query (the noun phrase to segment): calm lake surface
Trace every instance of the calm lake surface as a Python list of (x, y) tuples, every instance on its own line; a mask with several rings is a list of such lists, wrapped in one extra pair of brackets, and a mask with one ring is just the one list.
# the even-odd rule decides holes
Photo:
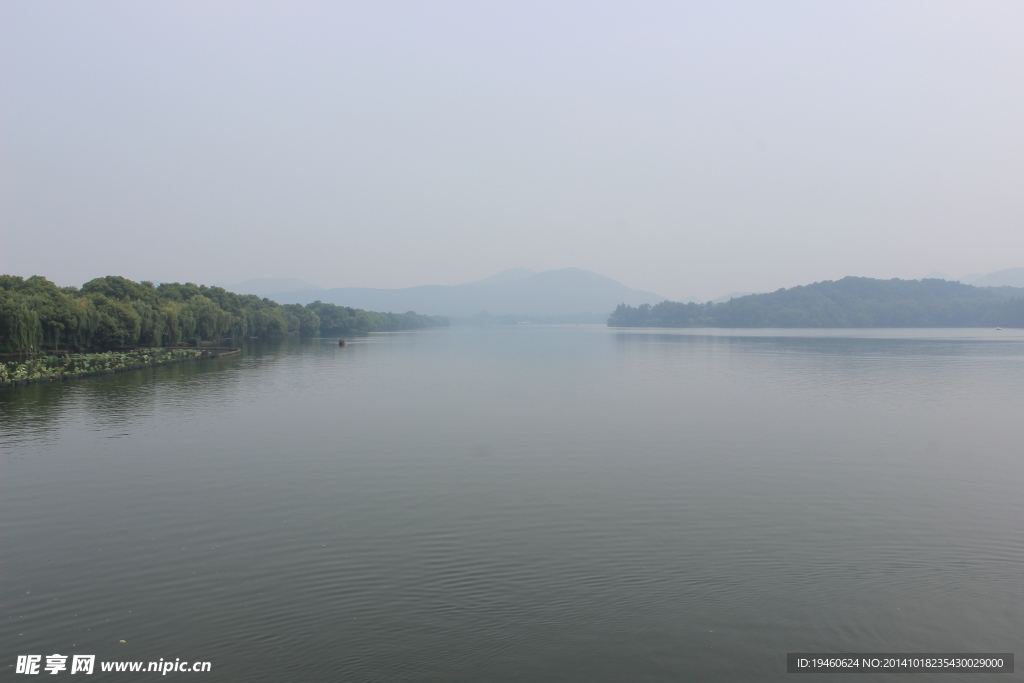
[[(1016, 330), (729, 331), (611, 330), (600, 326), (520, 326), (373, 335), (339, 349), (334, 338), (252, 347), (245, 356), (0, 391), (0, 663), (10, 679), (17, 654), (96, 654), (98, 660), (205, 660), (213, 663), (209, 674), (168, 674), (206, 681), (559, 681), (786, 680), (787, 651), (1024, 652), (1024, 332)], [(134, 680), (140, 676), (97, 673), (90, 680)], [(923, 680), (977, 680), (978, 676), (948, 674)], [(906, 675), (875, 674), (872, 681), (906, 680)]]

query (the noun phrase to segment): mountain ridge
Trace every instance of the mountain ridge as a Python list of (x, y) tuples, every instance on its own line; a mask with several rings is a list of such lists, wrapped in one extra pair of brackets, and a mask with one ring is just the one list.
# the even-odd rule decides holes
[(618, 304), (638, 305), (663, 301), (664, 297), (654, 293), (631, 288), (609, 277), (577, 268), (565, 268), (538, 272), (521, 269), (510, 269), (479, 281), (455, 285), (428, 285), (391, 289), (350, 287), (319, 290), (315, 289), (267, 294), (269, 298), (282, 303), (311, 303), (315, 301), (371, 310), (400, 312), (413, 311), (426, 314), (466, 318), (484, 313), (495, 316), (538, 316), (550, 319), (586, 315), (599, 316), (595, 321), (603, 321)]
[(1016, 287), (1024, 287), (1024, 267), (1010, 268), (982, 275), (971, 279), (969, 283), (974, 286), (987, 287), (1001, 287), (1005, 286)]
[(654, 306), (619, 306), (608, 319), (608, 325), (614, 327), (728, 327), (738, 328), (777, 327), (781, 328), (856, 327), (933, 327), (1024, 326), (1024, 289), (1009, 287), (980, 287), (939, 279), (905, 280), (896, 279), (884, 280), (849, 276), (836, 281), (828, 280), (767, 293), (739, 297), (720, 304), (705, 304), (664, 301)]

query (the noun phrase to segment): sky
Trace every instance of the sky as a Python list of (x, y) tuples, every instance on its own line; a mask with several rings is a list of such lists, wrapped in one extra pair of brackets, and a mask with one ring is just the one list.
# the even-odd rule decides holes
[(1024, 265), (1024, 3), (979, 1), (575, 2), (260, 2), (62, 2), (7, 0), (0, 4), (0, 272), (76, 285), (108, 273), (152, 281), (234, 282), (259, 277), (297, 277), (323, 287), (398, 287), (469, 282), (508, 268), (584, 268), (671, 298), (710, 298), (734, 291), (766, 291), (849, 275), (917, 278), (939, 269), (955, 277)]

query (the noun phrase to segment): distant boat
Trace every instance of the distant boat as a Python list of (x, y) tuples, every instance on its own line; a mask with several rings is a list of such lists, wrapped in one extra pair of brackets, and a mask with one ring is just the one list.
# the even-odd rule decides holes
[(997, 332), (998, 330), (1002, 330), (1004, 328), (998, 327), (996, 328)]
[(346, 345), (346, 341), (343, 339), (339, 339), (338, 345), (341, 347), (347, 346)]

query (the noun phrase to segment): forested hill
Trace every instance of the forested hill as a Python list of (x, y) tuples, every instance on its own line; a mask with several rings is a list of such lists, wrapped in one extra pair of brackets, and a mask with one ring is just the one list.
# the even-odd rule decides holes
[(220, 288), (192, 284), (136, 282), (115, 275), (94, 279), (80, 287), (59, 287), (42, 276), (23, 277), (0, 274), (0, 351), (26, 351), (31, 347), (42, 349), (102, 350), (130, 346), (172, 346), (204, 340), (257, 338), (268, 339), (291, 335), (312, 336), (398, 330), (447, 325), (447, 319), (407, 313), (380, 313), (317, 302), (307, 305), (283, 305), (252, 295), (239, 295)]
[(881, 280), (859, 277), (847, 277), (837, 281), (826, 281), (763, 294), (748, 295), (718, 304), (681, 303), (668, 301), (636, 307), (620, 305), (609, 318), (608, 325), (614, 327), (964, 327), (992, 326), (1024, 327), (1024, 290), (1013, 288), (983, 288), (937, 279), (911, 280)]

